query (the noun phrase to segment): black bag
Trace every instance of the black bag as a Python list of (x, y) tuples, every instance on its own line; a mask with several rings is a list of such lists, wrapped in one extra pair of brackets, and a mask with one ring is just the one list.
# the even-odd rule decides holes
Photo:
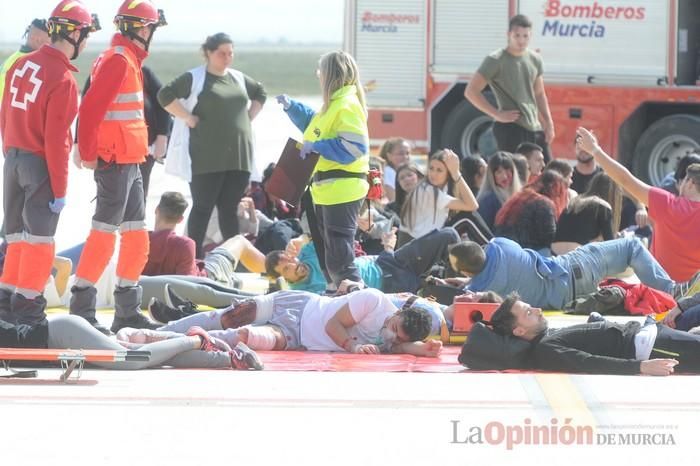
[(464, 294), (464, 290), (461, 288), (448, 285), (439, 285), (428, 281), (418, 292), (419, 296), (427, 298), (432, 298), (439, 303), (445, 305), (452, 305), (455, 297)]
[(461, 364), (473, 370), (494, 370), (517, 369), (527, 369), (532, 367), (530, 356), (532, 346), (530, 342), (513, 336), (504, 336), (497, 333), (478, 321), (472, 328), (458, 358)]
[(578, 298), (573, 301), (566, 304), (563, 309), (565, 313), (579, 315), (588, 315), (593, 312), (597, 312), (603, 315), (629, 315), (629, 313), (625, 308), (625, 290), (617, 286), (605, 286), (594, 292)]

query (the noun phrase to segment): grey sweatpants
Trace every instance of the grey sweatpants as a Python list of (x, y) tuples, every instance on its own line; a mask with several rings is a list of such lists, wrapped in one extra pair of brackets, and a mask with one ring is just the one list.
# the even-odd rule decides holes
[[(253, 298), (257, 304), (255, 320), (250, 325), (262, 325), (271, 324), (280, 327), (286, 335), (288, 326), (283, 316), (288, 312), (296, 312), (301, 313), (310, 299), (316, 295), (308, 292), (289, 290), (285, 290), (266, 295), (257, 296)], [(232, 347), (238, 343), (238, 328), (223, 329), (221, 322), (221, 316), (232, 308), (225, 308), (204, 312), (200, 312), (176, 321), (172, 321), (157, 330), (162, 331), (167, 331), (184, 334), (191, 326), (198, 326), (206, 330), (213, 337), (221, 339)], [(297, 328), (297, 336), (295, 340), (299, 340)]]
[[(189, 339), (181, 338), (175, 338), (143, 345), (138, 350), (151, 351), (150, 361), (97, 362), (91, 364), (108, 369), (127, 370), (134, 370), (164, 366), (171, 366), (179, 368), (231, 368), (231, 361), (227, 352), (207, 352), (192, 348)], [(97, 330), (83, 318), (73, 315), (61, 315), (49, 318), (48, 337), (48, 348), (53, 349), (60, 349), (79, 348), (89, 350), (122, 350), (126, 349), (114, 339), (106, 336)]]
[(228, 288), (222, 284), (205, 277), (177, 275), (163, 275), (161, 276), (141, 276), (138, 281), (143, 290), (141, 308), (146, 309), (152, 297), (164, 302), (164, 285), (166, 284), (180, 296), (193, 302), (198, 305), (208, 306), (217, 308), (229, 306), (234, 298), (239, 299), (246, 299), (250, 294), (232, 288)]

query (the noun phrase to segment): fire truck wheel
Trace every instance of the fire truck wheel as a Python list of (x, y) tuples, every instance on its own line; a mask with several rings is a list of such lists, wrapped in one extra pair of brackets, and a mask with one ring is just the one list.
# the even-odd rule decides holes
[(700, 117), (684, 114), (666, 116), (655, 122), (647, 128), (640, 138), (636, 146), (634, 157), (632, 161), (632, 168), (636, 176), (648, 183), (658, 186), (667, 174), (675, 171), (678, 160), (687, 153), (700, 147)]
[[(471, 155), (480, 155), (487, 157), (497, 150), (491, 127), (493, 120), (479, 110), (466, 100), (462, 100), (459, 104), (454, 107), (447, 117), (441, 133), (440, 142), (440, 147), (450, 148), (463, 157)], [(488, 92), (484, 94), (489, 101), (495, 105), (495, 98)]]

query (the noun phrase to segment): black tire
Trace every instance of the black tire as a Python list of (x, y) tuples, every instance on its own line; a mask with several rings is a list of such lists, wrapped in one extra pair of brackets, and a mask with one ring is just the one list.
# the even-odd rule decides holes
[(631, 166), (635, 175), (642, 180), (650, 184), (658, 186), (665, 175), (674, 171), (678, 160), (690, 150), (700, 147), (700, 117), (686, 114), (679, 114), (665, 117), (655, 122), (644, 131), (637, 144)]
[[(496, 143), (491, 130), (493, 120), (475, 107), (466, 99), (455, 106), (449, 114), (441, 131), (440, 147), (452, 149), (463, 158), (470, 155), (480, 155), (486, 158), (496, 151)], [(483, 94), (495, 107), (495, 99), (489, 91)]]

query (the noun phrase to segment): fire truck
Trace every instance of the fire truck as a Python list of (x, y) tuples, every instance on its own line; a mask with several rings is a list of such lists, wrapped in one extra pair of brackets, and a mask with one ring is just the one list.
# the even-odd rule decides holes
[[(554, 156), (573, 160), (575, 131), (579, 125), (594, 130), (603, 148), (614, 155), (642, 179), (655, 185), (674, 168), (679, 158), (700, 146), (700, 0), (345, 0), (344, 48), (356, 57), (368, 92), (370, 137), (374, 146), (396, 135), (411, 140), (417, 148), (429, 151), (448, 146), (462, 155), (479, 154), (486, 157), (495, 151), (490, 119), (464, 98), (465, 87), (486, 55), (507, 45), (508, 18), (518, 13), (527, 15), (533, 23), (531, 47), (543, 57), (545, 86), (557, 134), (551, 148)], [(495, 104), (494, 96), (486, 89), (486, 97)]]

